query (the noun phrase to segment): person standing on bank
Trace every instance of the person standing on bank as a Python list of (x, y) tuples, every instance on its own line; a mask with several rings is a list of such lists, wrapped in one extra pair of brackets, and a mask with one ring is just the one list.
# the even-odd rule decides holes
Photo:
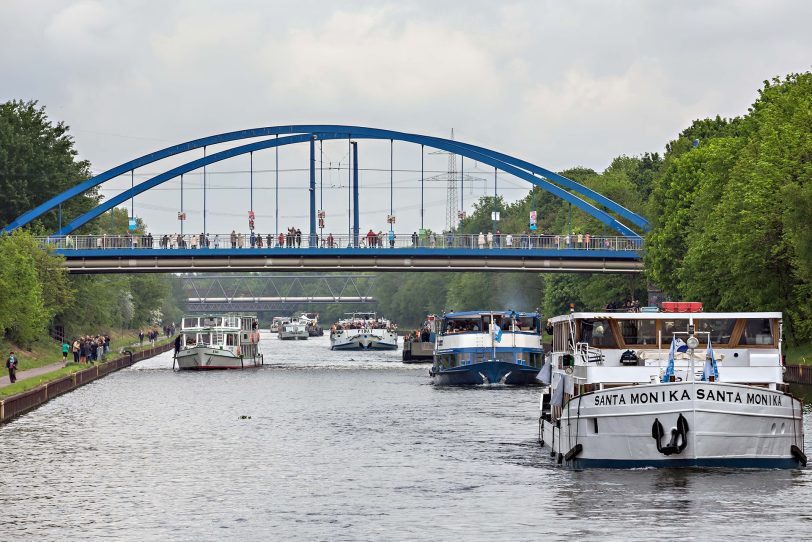
[(11, 351), (7, 359), (6, 366), (8, 370), (9, 374), (10, 383), (15, 383), (17, 379), (16, 376), (17, 367), (18, 363), (13, 351)]
[(63, 338), (62, 345), (62, 349), (63, 361), (67, 366), (67, 357), (70, 350), (70, 346), (67, 341)]

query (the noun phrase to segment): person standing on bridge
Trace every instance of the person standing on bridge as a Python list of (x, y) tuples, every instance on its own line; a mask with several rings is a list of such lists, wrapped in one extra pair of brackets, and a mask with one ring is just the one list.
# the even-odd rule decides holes
[(483, 249), (485, 245), (485, 238), (484, 234), (480, 231), (478, 238), (478, 247), (479, 249)]
[(16, 375), (18, 363), (13, 351), (11, 351), (7, 359), (6, 366), (8, 370), (10, 383), (15, 383), (17, 379)]
[(250, 248), (255, 248), (256, 244), (256, 236), (253, 230), (251, 230), (250, 237)]
[(412, 248), (416, 248), (417, 246), (418, 240), (418, 236), (417, 232), (413, 232), (412, 237), (411, 235)]
[(273, 246), (273, 236), (269, 233), (266, 238), (266, 247), (268, 248), (272, 248)]
[(302, 234), (300, 229), (296, 227), (295, 235), (297, 248), (301, 248)]
[(388, 237), (389, 243), (390, 248), (394, 248), (395, 244), (395, 241), (396, 237), (394, 232), (391, 228), (388, 233)]
[(327, 240), (327, 244), (328, 248), (334, 248), (334, 238), (332, 234), (333, 233), (329, 233), (326, 242)]
[(230, 235), (231, 249), (235, 249), (237, 245), (237, 235), (235, 230), (232, 230), (232, 231)]
[(244, 246), (244, 236), (241, 234), (236, 234), (237, 240), (237, 248), (242, 249)]
[(494, 247), (493, 246), (494, 236), (492, 232), (489, 232), (487, 235), (487, 241), (488, 247), (489, 249)]

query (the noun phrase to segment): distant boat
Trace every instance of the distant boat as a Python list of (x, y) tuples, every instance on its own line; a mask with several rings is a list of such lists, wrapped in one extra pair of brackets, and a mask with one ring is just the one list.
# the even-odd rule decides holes
[(430, 372), (435, 384), (450, 385), (507, 384), (513, 385), (534, 384), (542, 364), (544, 352), (541, 344), (540, 315), (536, 313), (519, 313), (512, 311), (471, 311), (447, 314), (443, 316), (435, 347), (434, 364)]
[(272, 318), (272, 322), (269, 330), (273, 333), (278, 333), (282, 325), (283, 324), (290, 321), (290, 317), (284, 316), (277, 316)]
[(402, 355), (402, 361), (405, 363), (412, 363), (431, 362), (434, 358), (434, 352), (437, 329), (441, 320), (434, 315), (429, 315), (419, 330), (404, 337)]
[(331, 328), (330, 338), (331, 344), (331, 350), (397, 350), (397, 327), (388, 320), (372, 312), (359, 312), (357, 313), (348, 313), (347, 318), (338, 321)]
[(279, 339), (284, 340), (307, 340), (310, 336), (307, 329), (307, 323), (297, 318), (295, 318), (283, 324), (282, 324), (278, 333)]
[(259, 350), (260, 335), (256, 317), (249, 315), (214, 315), (210, 316), (184, 316), (182, 320), (181, 335), (181, 348), (175, 357), (176, 366), (181, 370), (237, 369), (260, 366), (265, 362)]

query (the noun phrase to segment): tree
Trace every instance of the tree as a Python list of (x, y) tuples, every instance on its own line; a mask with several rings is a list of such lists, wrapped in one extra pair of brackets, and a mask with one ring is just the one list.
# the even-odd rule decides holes
[(43, 286), (40, 282), (35, 260), (28, 247), (30, 235), (20, 232), (10, 235), (0, 235), (0, 289), (3, 293), (0, 297), (0, 327), (5, 337), (15, 342), (25, 345), (34, 340), (39, 333), (43, 331), (49, 319), (48, 311), (43, 300)]
[[(0, 201), (0, 226), (6, 225), (17, 217), (80, 182), (90, 177), (90, 167), (88, 161), (77, 161), (72, 138), (68, 134), (68, 126), (61, 122), (54, 125), (47, 116), (44, 107), (38, 107), (36, 101), (15, 101), (0, 103), (0, 193), (3, 197)], [(97, 190), (90, 190), (82, 196), (73, 198), (62, 204), (62, 224), (95, 206), (98, 200)], [(57, 211), (53, 211), (36, 220), (34, 228), (53, 232), (58, 226)]]

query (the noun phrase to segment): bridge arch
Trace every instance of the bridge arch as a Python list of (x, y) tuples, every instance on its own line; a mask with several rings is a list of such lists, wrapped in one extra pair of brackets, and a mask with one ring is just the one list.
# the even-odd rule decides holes
[(646, 219), (581, 184), (540, 166), (503, 153), (454, 140), (368, 127), (337, 125), (289, 125), (244, 130), (219, 134), (181, 143), (137, 158), (110, 169), (79, 184), (22, 215), (5, 227), (3, 231), (9, 231), (21, 227), (64, 202), (102, 183), (145, 165), (199, 148), (245, 139), (272, 136), (277, 137), (224, 150), (183, 164), (146, 180), (106, 201), (62, 227), (56, 234), (63, 235), (70, 233), (108, 210), (143, 192), (188, 172), (219, 161), (260, 150), (306, 142), (313, 140), (362, 139), (398, 140), (431, 147), (467, 157), (489, 165), (526, 181), (574, 205), (626, 237), (639, 238), (637, 233), (605, 211), (580, 198), (577, 194), (587, 197), (644, 230), (650, 229)]

